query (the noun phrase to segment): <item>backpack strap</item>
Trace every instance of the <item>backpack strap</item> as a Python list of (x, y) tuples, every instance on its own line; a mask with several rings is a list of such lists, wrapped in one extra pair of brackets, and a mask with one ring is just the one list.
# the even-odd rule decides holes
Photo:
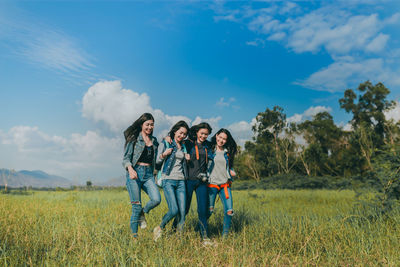
[(185, 145), (182, 141), (182, 144), (181, 144), (183, 152), (187, 154), (187, 150)]
[[(162, 187), (162, 172), (164, 167), (165, 161), (165, 159), (162, 164), (161, 168), (158, 172), (157, 174), (156, 181), (157, 186)], [(164, 144), (167, 150), (171, 146), (167, 141), (163, 140)]]
[(163, 140), (164, 143), (166, 147), (166, 149), (170, 148), (171, 144), (165, 140)]
[[(199, 151), (198, 146), (196, 141), (195, 143), (196, 159), (199, 160)], [(204, 147), (206, 155), (206, 165), (208, 162), (208, 153), (207, 148)]]

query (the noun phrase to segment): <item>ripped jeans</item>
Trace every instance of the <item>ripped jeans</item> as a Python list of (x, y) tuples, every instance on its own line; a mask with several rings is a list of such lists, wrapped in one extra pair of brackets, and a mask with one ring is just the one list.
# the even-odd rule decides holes
[[(145, 166), (137, 165), (133, 168), (137, 172), (138, 178), (136, 179), (130, 179), (128, 171), (126, 177), (126, 184), (132, 206), (132, 215), (130, 221), (130, 225), (133, 235), (137, 235), (140, 216), (142, 212), (147, 213), (152, 209), (159, 205), (161, 201), (161, 197), (158, 189), (155, 183), (152, 168), (149, 166)], [(141, 188), (146, 192), (150, 199), (142, 210), (141, 195)]]
[(217, 194), (219, 194), (219, 197), (223, 205), (224, 209), (223, 229), (222, 236), (225, 237), (228, 235), (231, 224), (233, 213), (233, 206), (232, 195), (230, 187), (227, 188), (228, 193), (229, 197), (228, 199), (226, 198), (224, 189), (219, 190), (216, 188), (210, 187), (208, 188), (209, 196), (209, 210), (208, 219), (212, 214), (213, 212)]

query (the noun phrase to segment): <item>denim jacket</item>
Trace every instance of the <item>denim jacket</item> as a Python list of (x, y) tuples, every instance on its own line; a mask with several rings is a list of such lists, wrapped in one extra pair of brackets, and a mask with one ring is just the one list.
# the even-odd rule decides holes
[[(138, 137), (136, 142), (129, 142), (126, 146), (122, 164), (125, 169), (129, 166), (133, 166), (134, 167), (137, 163), (146, 145), (141, 133), (139, 133)], [(150, 136), (152, 140), (153, 145), (154, 155), (152, 166), (153, 170), (155, 165), (157, 156), (158, 146), (159, 145), (155, 136)]]
[[(171, 144), (166, 144), (168, 143), (164, 140), (162, 143), (162, 149), (160, 154), (157, 158), (156, 165), (160, 165), (164, 162), (162, 169), (162, 173), (168, 175), (170, 174), (174, 165), (175, 161), (175, 156), (178, 149), (178, 148), (176, 143), (174, 139)], [(172, 153), (165, 158), (163, 160), (161, 157), (162, 153), (163, 153), (169, 148), (173, 148)], [(187, 178), (187, 168), (186, 161), (185, 158), (182, 162), (183, 172), (184, 177)], [(184, 153), (188, 153), (187, 152), (186, 148), (183, 142), (182, 143), (182, 149)]]
[[(216, 155), (216, 152), (214, 151), (210, 151), (212, 152), (208, 153), (208, 159), (209, 159), (207, 167), (207, 174), (209, 178), (214, 168), (214, 159)], [(229, 165), (229, 153), (228, 155), (226, 148), (224, 151), (224, 157), (226, 161), (226, 168), (228, 176), (229, 177), (228, 180), (233, 181), (233, 178), (230, 173), (231, 170), (234, 171), (233, 166), (232, 169)]]

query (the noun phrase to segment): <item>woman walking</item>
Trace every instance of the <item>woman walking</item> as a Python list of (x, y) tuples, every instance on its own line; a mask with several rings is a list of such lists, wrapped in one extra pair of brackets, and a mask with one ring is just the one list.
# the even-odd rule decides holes
[[(126, 170), (126, 184), (132, 206), (132, 214), (130, 222), (130, 226), (134, 237), (137, 237), (138, 228), (139, 222), (142, 229), (146, 228), (147, 224), (145, 218), (145, 214), (150, 212), (150, 210), (159, 205), (161, 198), (159, 191), (155, 183), (153, 173), (157, 154), (158, 144), (157, 140), (153, 135), (152, 137), (154, 126), (154, 117), (149, 113), (144, 113), (129, 127), (124, 131), (125, 141), (125, 151), (123, 159), (123, 165)], [(141, 196), (141, 188), (146, 192), (150, 199), (142, 209)]]
[(217, 193), (223, 204), (224, 210), (223, 229), (222, 236), (225, 237), (228, 235), (233, 214), (233, 205), (231, 189), (232, 176), (237, 176), (233, 169), (233, 163), (235, 155), (237, 151), (237, 146), (229, 131), (223, 128), (222, 128), (211, 138), (211, 147), (210, 160), (208, 165), (209, 181), (208, 188), (209, 186), (209, 213), (208, 218), (213, 213)]
[(183, 121), (178, 121), (172, 128), (169, 133), (169, 137), (173, 140), (171, 144), (164, 140), (162, 143), (162, 151), (157, 160), (157, 165), (162, 164), (159, 177), (163, 188), (164, 195), (168, 205), (168, 212), (163, 216), (161, 224), (154, 228), (153, 232), (155, 241), (162, 236), (162, 231), (171, 219), (176, 218), (177, 222), (177, 228), (178, 232), (182, 232), (183, 230), (185, 220), (186, 200), (186, 190), (185, 179), (187, 176), (186, 158), (188, 155), (183, 141), (186, 137), (189, 130), (187, 123)]
[(208, 237), (208, 226), (207, 222), (209, 202), (207, 183), (207, 173), (208, 153), (210, 150), (209, 143), (207, 139), (212, 130), (211, 126), (207, 123), (204, 122), (191, 127), (189, 134), (189, 139), (184, 142), (191, 159), (188, 162), (188, 178), (186, 182), (187, 195), (186, 210), (186, 215), (190, 208), (193, 192), (196, 192), (197, 208), (199, 223), (198, 221), (201, 236), (203, 240), (203, 245), (208, 245), (212, 244)]

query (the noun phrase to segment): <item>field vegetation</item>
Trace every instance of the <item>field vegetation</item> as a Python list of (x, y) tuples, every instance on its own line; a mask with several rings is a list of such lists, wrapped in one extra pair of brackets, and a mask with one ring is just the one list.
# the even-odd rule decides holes
[[(400, 260), (400, 214), (395, 209), (387, 216), (369, 217), (365, 210), (373, 208), (361, 204), (353, 191), (305, 190), (246, 190), (233, 192), (235, 210), (231, 235), (225, 240), (221, 239), (222, 221), (222, 204), (217, 202), (217, 211), (210, 220), (210, 233), (217, 246), (203, 247), (196, 228), (195, 202), (187, 218), (185, 235), (178, 236), (167, 228), (162, 238), (155, 243), (152, 239), (152, 230), (160, 221), (167, 209), (165, 200), (147, 217), (149, 228), (139, 231), (139, 239), (133, 239), (129, 228), (130, 208), (128, 193), (124, 190), (103, 190), (101, 191), (68, 191), (64, 192), (26, 191), (22, 194), (0, 194), (0, 264), (4, 266), (73, 265), (168, 266), (239, 266), (292, 265), (380, 265), (399, 266)], [(364, 194), (364, 199), (372, 198), (374, 194)]]

